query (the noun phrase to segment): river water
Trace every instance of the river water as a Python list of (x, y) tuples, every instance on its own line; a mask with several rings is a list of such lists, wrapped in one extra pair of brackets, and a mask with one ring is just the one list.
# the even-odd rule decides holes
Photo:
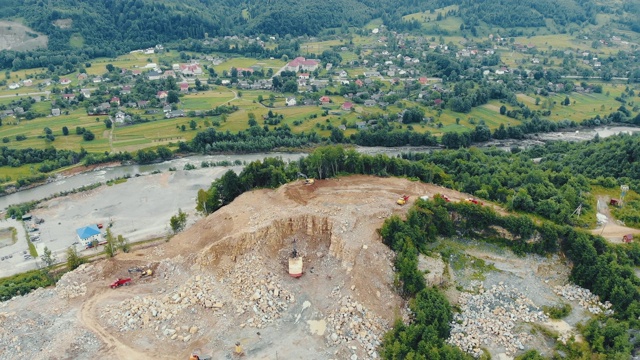
[[(226, 161), (233, 162), (237, 160), (248, 163), (257, 160), (261, 160), (268, 157), (279, 157), (286, 161), (295, 161), (307, 155), (303, 153), (257, 153), (255, 154), (223, 155), (200, 155), (176, 159), (160, 163), (144, 165), (127, 165), (104, 168), (64, 178), (36, 187), (0, 197), (0, 209), (5, 209), (11, 205), (47, 198), (57, 193), (68, 191), (96, 183), (101, 183), (128, 175), (133, 176), (137, 174), (144, 175), (156, 171), (166, 172), (172, 167), (180, 171), (189, 163), (199, 167), (202, 161), (215, 162)], [(597, 134), (602, 138), (621, 133), (627, 133), (640, 132), (640, 128), (617, 126), (615, 127), (603, 127), (571, 132), (543, 133), (530, 140), (509, 140), (488, 143), (483, 146), (495, 146), (507, 149), (511, 146), (528, 146), (551, 140), (581, 141), (590, 140)], [(360, 153), (373, 155), (378, 154), (385, 154), (389, 156), (396, 156), (402, 153), (431, 151), (439, 149), (432, 147), (398, 147), (394, 148), (378, 147), (356, 147)]]

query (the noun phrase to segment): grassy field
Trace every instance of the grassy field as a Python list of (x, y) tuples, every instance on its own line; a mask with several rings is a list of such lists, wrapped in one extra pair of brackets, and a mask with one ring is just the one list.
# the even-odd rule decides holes
[(227, 103), (232, 100), (235, 96), (233, 92), (225, 87), (219, 87), (214, 90), (184, 96), (181, 100), (181, 106), (186, 110), (208, 110)]
[(264, 69), (272, 68), (274, 72), (278, 70), (285, 65), (285, 62), (279, 59), (258, 59), (242, 57), (234, 57), (228, 59), (222, 63), (218, 65), (213, 66), (215, 71), (220, 74), (224, 71), (230, 72), (232, 67), (239, 68), (248, 68), (252, 66), (258, 66)]

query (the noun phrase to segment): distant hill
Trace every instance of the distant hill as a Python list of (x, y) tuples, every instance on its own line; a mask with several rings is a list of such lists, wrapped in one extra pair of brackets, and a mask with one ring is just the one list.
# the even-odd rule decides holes
[(107, 56), (174, 40), (225, 35), (316, 35), (328, 29), (349, 26), (361, 27), (374, 18), (380, 18), (393, 30), (419, 30), (419, 25), (402, 22), (401, 16), (414, 12), (432, 10), (451, 5), (459, 5), (459, 14), (469, 27), (483, 23), (500, 27), (532, 27), (545, 26), (546, 21), (551, 20), (557, 25), (595, 23), (597, 12), (616, 13), (622, 23), (639, 32), (636, 15), (640, 14), (640, 0), (629, 0), (617, 5), (603, 5), (590, 0), (360, 0), (227, 0), (0, 0), (0, 18), (20, 18), (33, 29), (49, 37), (48, 50), (56, 52), (82, 51), (97, 56)]

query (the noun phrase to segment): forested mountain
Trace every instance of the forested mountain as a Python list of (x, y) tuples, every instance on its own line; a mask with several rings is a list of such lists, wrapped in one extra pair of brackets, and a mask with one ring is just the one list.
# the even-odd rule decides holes
[(537, 27), (546, 25), (545, 19), (553, 19), (557, 25), (567, 25), (571, 23), (595, 22), (595, 16), (598, 10), (593, 0), (524, 0), (520, 1), (506, 0), (453, 0), (451, 4), (460, 4), (460, 14), (468, 25), (477, 26), (480, 20), (492, 25), (503, 27)]
[(350, 27), (361, 27), (373, 19), (380, 18), (390, 29), (405, 30), (419, 30), (421, 25), (417, 20), (404, 21), (402, 15), (423, 11), (434, 11), (448, 5), (458, 5), (458, 10), (448, 10), (462, 17), (466, 26), (475, 27), (482, 24), (501, 27), (544, 27), (548, 20), (553, 20), (556, 26), (579, 25), (596, 22), (595, 13), (607, 13), (617, 17), (618, 23), (636, 31), (640, 31), (637, 20), (640, 13), (640, 0), (626, 1), (622, 4), (600, 5), (591, 0), (330, 0), (320, 2), (309, 0), (184, 0), (178, 1), (160, 0), (0, 0), (0, 18), (19, 19), (36, 30), (49, 36), (48, 49), (19, 54), (9, 51), (0, 51), (0, 65), (16, 69), (47, 66), (50, 62), (46, 58), (59, 57), (73, 64), (86, 59), (105, 56), (112, 57), (125, 52), (181, 39), (212, 37), (227, 35), (293, 35), (319, 35), (323, 30)]

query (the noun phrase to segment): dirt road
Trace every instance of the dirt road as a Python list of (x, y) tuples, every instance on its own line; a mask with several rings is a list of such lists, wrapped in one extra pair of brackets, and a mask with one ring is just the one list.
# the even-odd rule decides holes
[(602, 236), (610, 242), (616, 244), (620, 244), (624, 242), (622, 240), (625, 235), (630, 234), (636, 235), (640, 234), (640, 229), (636, 229), (625, 226), (615, 219), (611, 213), (608, 205), (610, 198), (607, 196), (600, 196), (598, 199), (598, 204), (597, 208), (599, 213), (605, 215), (607, 218), (607, 222), (603, 225), (591, 230), (591, 234)]

